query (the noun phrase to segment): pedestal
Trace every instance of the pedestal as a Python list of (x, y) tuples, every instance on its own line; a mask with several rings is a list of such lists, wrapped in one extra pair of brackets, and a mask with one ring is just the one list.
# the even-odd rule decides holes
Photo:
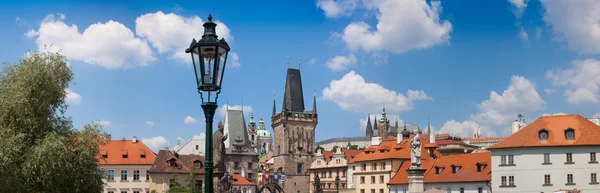
[(424, 177), (425, 169), (419, 167), (415, 168), (412, 167), (407, 170), (408, 176), (408, 192), (411, 193), (423, 193), (424, 191)]
[(218, 192), (220, 184), (220, 179), (224, 176), (224, 172), (219, 170), (215, 170), (213, 173), (213, 187), (216, 193), (217, 192)]

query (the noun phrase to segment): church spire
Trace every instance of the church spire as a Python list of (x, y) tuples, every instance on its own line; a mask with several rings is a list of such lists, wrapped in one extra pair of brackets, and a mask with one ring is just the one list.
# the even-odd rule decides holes
[(366, 128), (366, 137), (370, 137), (369, 138), (373, 137), (373, 129), (372, 124), (370, 120), (370, 114), (368, 114), (368, 118)]
[(313, 111), (316, 115), (317, 111), (316, 98), (316, 90), (313, 90), (314, 94), (313, 95)]
[(273, 103), (272, 116), (275, 116), (276, 112), (276, 100), (275, 91), (273, 91)]

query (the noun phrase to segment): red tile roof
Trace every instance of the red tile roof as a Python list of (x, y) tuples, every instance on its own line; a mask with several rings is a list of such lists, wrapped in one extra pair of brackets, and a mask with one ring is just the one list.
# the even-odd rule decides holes
[(435, 141), (435, 144), (440, 145), (466, 145), (466, 143), (462, 142), (464, 141), (449, 139), (440, 139)]
[[(595, 145), (600, 145), (600, 126), (599, 126), (580, 115), (574, 114), (572, 115), (542, 116), (513, 134), (503, 140), (488, 148), (489, 149), (515, 148), (524, 147), (541, 147), (564, 146)], [(575, 138), (572, 140), (567, 140), (565, 137), (565, 130), (571, 127), (574, 131)], [(538, 133), (543, 129), (548, 130), (548, 136), (547, 140), (540, 140)]]
[[(192, 171), (196, 174), (204, 174), (204, 162), (205, 158), (203, 156), (195, 155), (178, 154), (172, 151), (166, 150), (160, 150), (157, 158), (148, 172), (153, 173), (173, 173), (188, 174), (192, 172)], [(169, 164), (169, 160), (174, 160), (175, 164), (173, 165)], [(200, 163), (199, 167), (194, 167), (196, 162)]]
[(349, 161), (353, 159), (355, 159), (353, 158), (364, 150), (358, 150), (343, 148), (342, 151), (344, 153), (345, 157), (345, 159)]
[(488, 138), (473, 138), (469, 139), (469, 142), (481, 142), (494, 141), (498, 141), (503, 139), (505, 138), (495, 137), (492, 137)]
[[(411, 154), (410, 146), (410, 142), (412, 138), (402, 140), (398, 145), (396, 140), (385, 141), (380, 144), (376, 146), (371, 146), (367, 147), (364, 151), (356, 155), (354, 159), (350, 161), (350, 163), (366, 161), (382, 160), (387, 159), (410, 159), (410, 152)], [(435, 145), (430, 144), (425, 139), (427, 135), (420, 135), (422, 143), (422, 150), (423, 154), (422, 159), (430, 159), (431, 157), (427, 152), (425, 148), (428, 147), (435, 147)], [(441, 154), (437, 150), (433, 152), (438, 158)]]
[(323, 153), (322, 151), (325, 162), (330, 162), (332, 157), (334, 153), (333, 151), (323, 151)]
[[(425, 183), (445, 183), (468, 182), (483, 182), (491, 180), (491, 165), (487, 165), (491, 162), (491, 152), (483, 152), (481, 153), (462, 154), (439, 157), (435, 159), (422, 160), (421, 167), (425, 169), (424, 180)], [(402, 163), (397, 173), (387, 184), (408, 184), (408, 175), (406, 170), (412, 165), (408, 160)], [(461, 167), (457, 173), (453, 173), (452, 166), (457, 165)], [(444, 168), (441, 173), (436, 174), (436, 166)], [(477, 170), (479, 163), (484, 169), (479, 172)]]
[[(132, 140), (110, 140), (107, 144), (99, 146), (100, 151), (99, 160), (100, 164), (121, 165), (152, 165), (156, 159), (157, 155), (139, 140), (135, 143), (132, 142)], [(126, 158), (123, 156), (126, 155)]]
[(255, 184), (251, 182), (241, 175), (239, 174), (233, 174), (232, 176), (234, 179), (233, 186), (254, 186)]

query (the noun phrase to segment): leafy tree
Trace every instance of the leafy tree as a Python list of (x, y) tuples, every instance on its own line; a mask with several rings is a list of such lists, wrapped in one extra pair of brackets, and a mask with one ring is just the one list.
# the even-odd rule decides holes
[(168, 193), (202, 193), (201, 189), (196, 188), (195, 184), (194, 175), (195, 171), (185, 176), (184, 182), (183, 184), (178, 182), (179, 177), (177, 174), (173, 174), (170, 179), (177, 179), (172, 183), (174, 183), (172, 187), (168, 190)]
[(98, 157), (99, 151), (99, 145), (105, 144), (105, 135), (99, 124), (87, 125), (81, 130), (73, 128), (71, 117), (64, 116), (68, 106), (65, 102), (66, 90), (73, 78), (73, 74), (67, 65), (67, 61), (65, 57), (57, 53), (34, 53), (15, 64), (4, 63), (0, 76), (0, 186), (4, 192), (101, 192), (103, 187), (102, 179), (106, 173), (100, 170)]
[(318, 145), (315, 147), (315, 153), (318, 152), (319, 149), (323, 151), (324, 151), (324, 148)]
[(349, 149), (357, 150), (358, 149), (358, 145), (351, 145), (350, 144)]
[(332, 149), (333, 152), (336, 152), (339, 147), (336, 145), (337, 146), (333, 146)]

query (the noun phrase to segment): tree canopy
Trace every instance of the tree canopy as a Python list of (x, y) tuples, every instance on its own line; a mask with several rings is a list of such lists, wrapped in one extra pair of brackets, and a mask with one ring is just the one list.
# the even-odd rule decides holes
[(73, 79), (73, 73), (67, 65), (67, 59), (59, 53), (34, 53), (15, 64), (4, 63), (0, 77), (0, 140), (0, 185), (4, 192), (101, 192), (103, 187), (102, 179), (105, 173), (100, 170), (98, 161), (99, 146), (105, 142), (105, 135), (100, 125), (96, 124), (85, 125), (81, 130), (74, 128), (70, 117), (65, 115), (68, 106), (65, 102), (66, 90)]

